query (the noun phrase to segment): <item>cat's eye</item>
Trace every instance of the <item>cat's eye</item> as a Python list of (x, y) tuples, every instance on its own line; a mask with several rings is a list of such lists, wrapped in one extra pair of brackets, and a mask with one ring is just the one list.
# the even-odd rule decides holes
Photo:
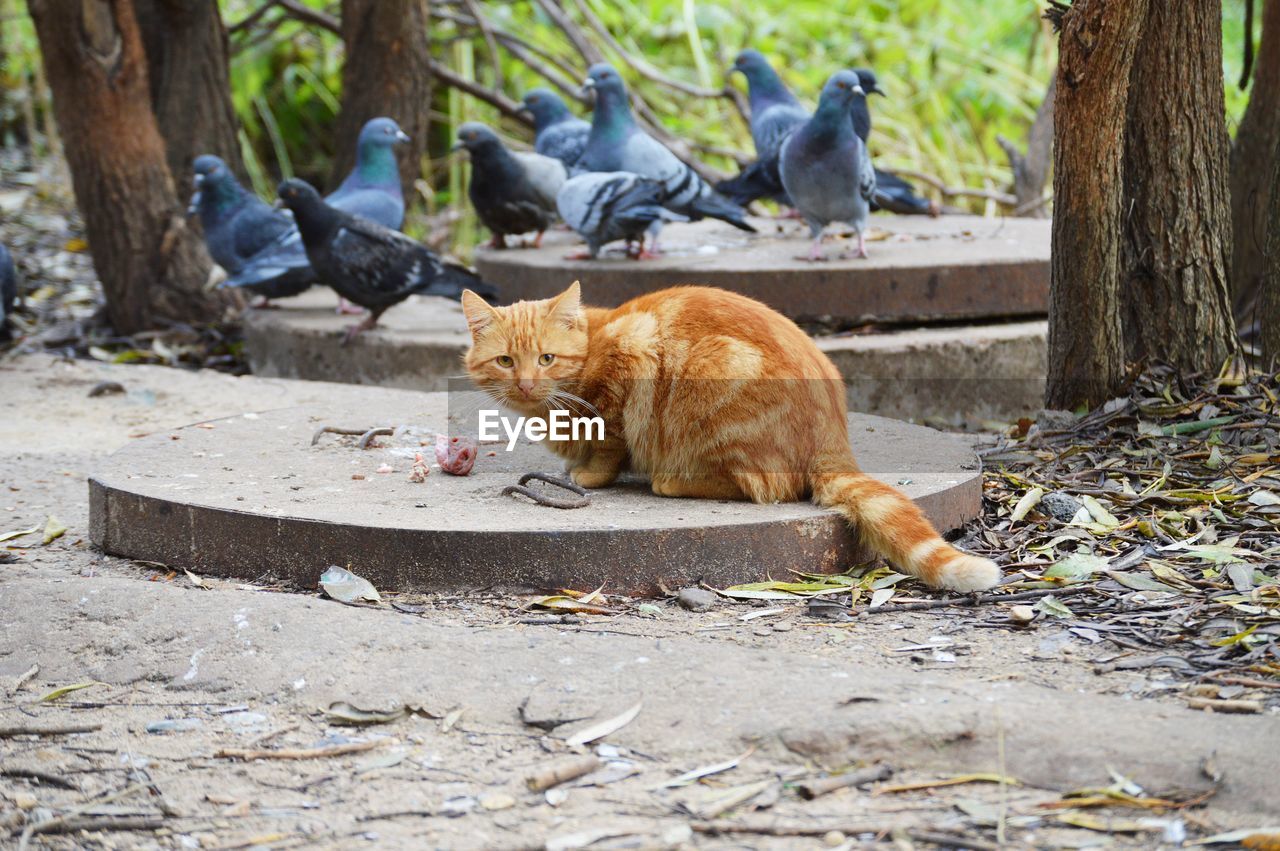
[(500, 367), (507, 368), (514, 366), (514, 359), (509, 355), (501, 355), (496, 358), (497, 363)]
[(555, 354), (545, 353), (539, 356), (539, 364), (542, 366), (548, 366), (555, 360)]

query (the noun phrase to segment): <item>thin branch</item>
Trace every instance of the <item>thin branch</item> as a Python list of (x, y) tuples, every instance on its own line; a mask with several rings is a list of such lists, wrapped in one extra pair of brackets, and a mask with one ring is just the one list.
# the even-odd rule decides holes
[(275, 2), (265, 2), (244, 18), (228, 27), (227, 30), (228, 34), (234, 35), (241, 31), (252, 27), (269, 11), (275, 6)]
[(933, 175), (912, 170), (894, 169), (883, 169), (904, 178), (926, 183), (948, 198), (966, 197), (990, 200), (1006, 206), (1014, 206), (1018, 203), (1016, 197), (1011, 194), (989, 190), (947, 186), (941, 179)]
[(532, 119), (519, 110), (521, 105), (504, 94), (485, 87), (461, 75), (438, 60), (431, 58), (429, 64), (432, 74), (447, 85), (454, 87), (496, 108), (504, 115), (532, 127)]
[(574, 0), (576, 6), (590, 27), (602, 41), (631, 67), (644, 78), (695, 97), (716, 99), (730, 96), (723, 88), (718, 90), (701, 87), (668, 76), (642, 58), (629, 53), (613, 36), (601, 20), (597, 17), (584, 0)]
[(342, 35), (340, 22), (338, 18), (322, 11), (313, 9), (306, 6), (298, 0), (271, 0), (274, 4), (280, 6), (291, 17), (297, 20), (313, 24), (340, 36)]
[(605, 56), (568, 17), (556, 0), (537, 0), (538, 5), (557, 27), (561, 30), (585, 61), (588, 66), (605, 61)]
[(495, 88), (501, 91), (504, 87), (504, 79), (501, 67), (497, 44), (494, 33), (488, 22), (482, 14), (475, 0), (464, 0), (464, 6), (474, 19), (477, 27), (480, 31), (487, 48), (488, 55), (493, 68)]

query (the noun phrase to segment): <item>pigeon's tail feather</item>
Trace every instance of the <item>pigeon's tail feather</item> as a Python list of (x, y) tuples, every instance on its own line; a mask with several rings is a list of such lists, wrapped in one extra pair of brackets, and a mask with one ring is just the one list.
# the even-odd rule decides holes
[(876, 189), (872, 206), (873, 210), (883, 209), (901, 215), (924, 215), (937, 216), (939, 212), (938, 206), (935, 202), (917, 195), (913, 186), (901, 178), (893, 174), (876, 170)]
[(766, 198), (789, 206), (789, 199), (779, 180), (776, 176), (776, 168), (771, 172), (766, 165), (757, 160), (749, 165), (734, 177), (723, 180), (715, 185), (716, 191), (732, 202), (744, 207), (757, 200)]
[(746, 220), (746, 211), (739, 205), (714, 192), (708, 192), (695, 199), (688, 207), (689, 212), (698, 217), (710, 217), (724, 221), (743, 231), (755, 233), (756, 229)]
[(463, 290), (469, 289), (486, 300), (492, 302), (498, 298), (498, 291), (495, 286), (485, 281), (467, 267), (454, 263), (442, 262), (439, 270), (425, 287), (414, 288), (414, 292), (425, 295), (435, 295), (460, 300)]

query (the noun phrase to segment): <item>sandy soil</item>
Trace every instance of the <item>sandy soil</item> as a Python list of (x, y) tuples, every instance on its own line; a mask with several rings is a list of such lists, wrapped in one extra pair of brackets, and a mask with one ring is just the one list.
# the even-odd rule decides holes
[[(1011, 847), (1153, 846), (1233, 828), (1280, 822), (1280, 783), (1272, 767), (1280, 746), (1280, 721), (1273, 715), (1208, 715), (1187, 710), (1181, 685), (1159, 671), (1094, 672), (1105, 649), (1052, 624), (1018, 632), (947, 614), (888, 614), (841, 625), (812, 620), (794, 605), (755, 618), (764, 608), (725, 601), (706, 612), (689, 613), (669, 601), (622, 603), (623, 615), (523, 624), (522, 599), (493, 595), (393, 598), (405, 609), (348, 607), (310, 594), (209, 579), (200, 588), (184, 572), (103, 556), (87, 543), (87, 475), (99, 458), (144, 433), (214, 417), (323, 400), (328, 385), (26, 356), (0, 362), (0, 534), (60, 520), (68, 533), (42, 547), (37, 534), (3, 544), (14, 560), (0, 563), (0, 846), (15, 845), (26, 821), (79, 808), (84, 816), (158, 819), (158, 829), (30, 837), (32, 847), (144, 848), (357, 847), (522, 848), (691, 847), (703, 848), (856, 847), (878, 835), (928, 848), (930, 835), (959, 848), (1004, 840)], [(1073, 790), (1111, 786), (1119, 773), (1153, 795), (1184, 796), (1213, 788), (1201, 762), (1224, 777), (1207, 804), (1170, 812), (1102, 808), (1063, 818), (1051, 805)], [(582, 750), (601, 755), (604, 769), (548, 794), (528, 790), (527, 776), (576, 757), (563, 740), (582, 726), (614, 717), (640, 703), (635, 720)], [(897, 769), (888, 782), (803, 800), (795, 786), (825, 773), (878, 762)], [(387, 709), (411, 705), (416, 712), (376, 727), (335, 726), (324, 713), (334, 700)], [(368, 747), (352, 754), (302, 760), (220, 757), (228, 749), (299, 749), (346, 744)], [(685, 771), (742, 757), (739, 765), (684, 787), (653, 789)], [(973, 772), (1008, 778), (898, 793), (885, 786), (947, 779)], [(6, 727), (96, 726), (74, 736), (6, 736)], [(126, 393), (88, 398), (101, 381), (119, 381)], [(92, 682), (87, 688), (37, 703), (56, 687)], [(745, 833), (712, 832), (726, 818)]]

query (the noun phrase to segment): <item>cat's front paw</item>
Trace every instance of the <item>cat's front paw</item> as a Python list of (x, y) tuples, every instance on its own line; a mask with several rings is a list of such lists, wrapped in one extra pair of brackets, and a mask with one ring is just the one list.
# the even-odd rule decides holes
[(602, 488), (610, 485), (617, 479), (617, 472), (596, 470), (586, 466), (571, 469), (570, 475), (575, 484), (588, 489)]

